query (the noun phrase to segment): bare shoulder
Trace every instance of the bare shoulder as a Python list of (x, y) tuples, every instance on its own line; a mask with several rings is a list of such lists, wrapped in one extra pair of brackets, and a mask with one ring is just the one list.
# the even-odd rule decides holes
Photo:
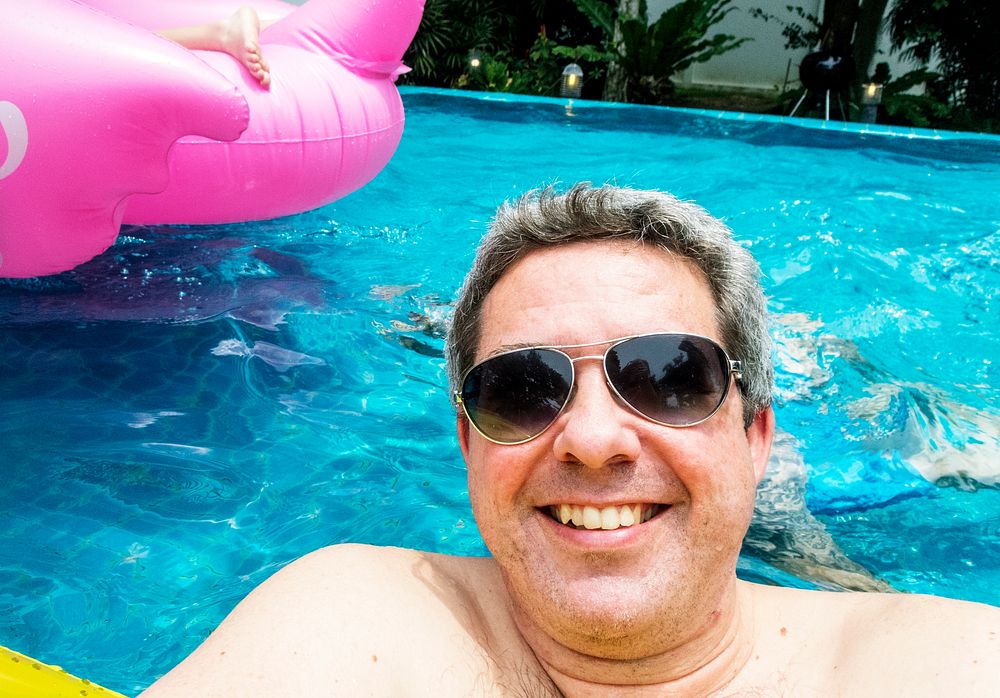
[(420, 681), (461, 684), (482, 670), (476, 639), (490, 612), (468, 604), (478, 584), (492, 586), (500, 580), (490, 559), (453, 557), (403, 549), (341, 544), (318, 550), (286, 566), (248, 595), (195, 652), (148, 691), (148, 697), (192, 695), (207, 696), (258, 695), (412, 695)]
[(472, 578), (492, 570), (492, 562), (487, 558), (472, 558), (430, 553), (411, 549), (354, 544), (341, 544), (319, 549), (289, 564), (266, 583), (274, 589), (261, 585), (260, 591), (269, 592), (304, 584), (315, 593), (332, 584), (341, 592), (344, 586), (359, 586), (367, 594), (379, 590), (388, 583), (394, 591), (412, 583), (417, 586), (429, 577)]
[(924, 595), (869, 593), (836, 593), (753, 586), (759, 628), (757, 632), (766, 646), (781, 646), (780, 638), (796, 639), (795, 647), (800, 659), (822, 670), (844, 695), (871, 696), (894, 695), (996, 695), (995, 677), (1000, 673), (1000, 607)]
[(988, 605), (924, 595), (892, 594), (861, 594), (844, 618), (844, 636), (847, 641), (842, 647), (843, 655), (870, 685), (888, 688), (902, 686), (907, 688), (911, 695), (937, 695), (996, 696), (996, 678), (1000, 673), (1000, 608)]

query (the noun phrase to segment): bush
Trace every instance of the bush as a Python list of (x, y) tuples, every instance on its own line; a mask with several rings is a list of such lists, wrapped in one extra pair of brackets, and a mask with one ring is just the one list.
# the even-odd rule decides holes
[(707, 36), (711, 27), (720, 22), (735, 8), (730, 7), (732, 0), (685, 0), (669, 8), (653, 23), (649, 24), (646, 0), (639, 0), (637, 14), (631, 15), (618, 12), (598, 0), (576, 0), (578, 7), (604, 32), (607, 51), (615, 56), (616, 82), (606, 94), (607, 98), (625, 101), (658, 104), (666, 102), (675, 90), (671, 76), (695, 63), (703, 62), (734, 49), (751, 39), (722, 34)]
[(413, 71), (405, 76), (406, 81), (424, 85), (450, 86), (467, 70), (470, 50), (477, 49), (487, 53), (503, 53), (513, 45), (516, 29), (515, 18), (499, 0), (426, 0), (423, 16), (416, 34), (403, 60)]
[(948, 120), (951, 127), (1000, 132), (1000, 53), (997, 49), (994, 24), (980, 2), (969, 0), (897, 0), (889, 16), (893, 48), (902, 51), (902, 56), (916, 58), (926, 65), (934, 56), (940, 61), (941, 78), (933, 87), (943, 91), (952, 108)]
[(552, 96), (558, 95), (562, 71), (566, 64), (574, 62), (582, 66), (586, 75), (585, 86), (600, 82), (604, 72), (603, 65), (610, 57), (595, 47), (589, 45), (573, 47), (562, 46), (540, 33), (525, 59), (518, 59), (508, 54), (484, 57), (479, 70), (470, 70), (455, 81), (453, 86), (488, 91), (508, 92)]

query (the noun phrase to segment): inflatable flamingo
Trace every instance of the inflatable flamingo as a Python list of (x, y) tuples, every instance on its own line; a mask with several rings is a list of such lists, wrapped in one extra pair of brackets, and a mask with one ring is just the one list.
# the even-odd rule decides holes
[(229, 54), (188, 50), (155, 35), (153, 30), (219, 20), (230, 15), (240, 3), (227, 0), (87, 0), (86, 6), (71, 0), (0, 1), (0, 277), (29, 277), (65, 271), (99, 254), (113, 243), (121, 223), (218, 223), (271, 218), (320, 207), (366, 184), (384, 167), (397, 147), (403, 128), (403, 107), (393, 81), (402, 68), (400, 61), (419, 24), (424, 0), (315, 0), (299, 8), (274, 0), (253, 3), (262, 18), (278, 20), (261, 34), (262, 51), (271, 67), (271, 89), (264, 89)]

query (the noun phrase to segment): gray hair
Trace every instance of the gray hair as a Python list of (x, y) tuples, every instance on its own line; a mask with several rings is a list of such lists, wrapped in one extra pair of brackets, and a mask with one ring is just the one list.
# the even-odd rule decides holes
[(445, 345), (451, 391), (459, 389), (461, 377), (474, 363), (481, 334), (481, 307), (489, 292), (512, 265), (535, 250), (577, 242), (619, 240), (655, 245), (694, 264), (703, 274), (714, 297), (722, 343), (730, 356), (743, 362), (741, 390), (745, 425), (749, 426), (755, 416), (771, 405), (773, 380), (770, 335), (768, 331), (766, 301), (760, 283), (760, 269), (753, 256), (733, 239), (731, 229), (700, 207), (665, 193), (580, 183), (562, 196), (550, 188), (532, 191), (517, 200), (503, 203), (480, 245), (472, 267), (460, 291)]

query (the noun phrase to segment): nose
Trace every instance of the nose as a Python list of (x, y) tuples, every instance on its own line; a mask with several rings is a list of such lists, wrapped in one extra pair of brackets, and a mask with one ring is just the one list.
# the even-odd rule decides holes
[(558, 431), (553, 446), (556, 457), (563, 462), (581, 464), (590, 468), (599, 468), (621, 463), (632, 463), (638, 460), (641, 447), (639, 437), (634, 428), (637, 416), (617, 401), (608, 385), (600, 363), (587, 361), (576, 365), (575, 394), (554, 426)]

